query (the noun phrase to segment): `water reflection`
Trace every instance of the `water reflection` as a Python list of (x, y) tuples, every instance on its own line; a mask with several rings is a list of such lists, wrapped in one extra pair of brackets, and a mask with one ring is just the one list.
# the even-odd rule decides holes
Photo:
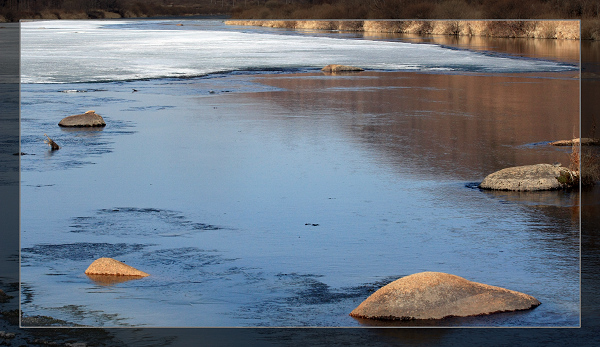
[(104, 127), (60, 127), (61, 131), (67, 133), (93, 134), (104, 130)]
[(509, 191), (487, 190), (481, 190), (481, 192), (502, 201), (514, 202), (531, 205), (556, 206), (569, 206), (576, 207), (578, 206), (579, 192), (575, 191), (558, 190), (556, 191), (534, 191), (530, 192), (526, 191)]
[(555, 60), (578, 64), (580, 59), (580, 40), (574, 40), (539, 39), (525, 38), (494, 38), (478, 36), (433, 35), (425, 37), (414, 34), (376, 33), (366, 33), (362, 36), (369, 39), (398, 39), (411, 42), (436, 44), (472, 50), (504, 53), (526, 57), (544, 59)]
[(139, 279), (142, 277), (134, 276), (124, 276), (104, 275), (100, 275), (86, 274), (86, 276), (96, 284), (103, 286), (112, 286), (121, 283), (127, 282), (131, 280)]
[[(442, 75), (398, 72), (388, 73), (364, 72), (353, 76), (294, 75), (274, 78), (260, 77), (258, 82), (288, 90), (258, 93), (251, 96), (265, 102), (275, 104), (288, 111), (286, 116), (307, 116), (306, 122), (311, 122), (311, 117), (329, 108), (328, 121), (338, 124), (352, 141), (363, 144), (381, 161), (391, 163), (399, 169), (413, 166), (422, 175), (431, 175), (463, 180), (477, 180), (494, 171), (510, 166), (560, 162), (567, 167), (570, 148), (549, 147), (546, 142), (556, 139), (569, 139), (577, 136), (579, 125), (579, 81), (564, 74), (557, 74), (548, 79), (537, 76), (479, 75)], [(289, 118), (292, 123), (300, 118)]]

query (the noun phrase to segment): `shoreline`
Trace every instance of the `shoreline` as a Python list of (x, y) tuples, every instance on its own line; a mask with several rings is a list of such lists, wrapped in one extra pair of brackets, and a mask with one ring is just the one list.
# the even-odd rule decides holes
[[(280, 19), (276, 20), (260, 19), (229, 19), (221, 15), (214, 15), (164, 16), (154, 16), (142, 17), (131, 14), (123, 16), (118, 13), (103, 11), (101, 15), (92, 18), (86, 13), (58, 13), (47, 11), (42, 11), (34, 18), (22, 20), (28, 21), (42, 20), (108, 19), (160, 20), (196, 20), (200, 19), (213, 20), (223, 20), (225, 25), (253, 26), (291, 29), (373, 33), (390, 34), (409, 34), (425, 36), (440, 35), (462, 37), (513, 38), (523, 38), (569, 40), (596, 40), (596, 37), (582, 37), (580, 21), (576, 20), (442, 20), (435, 19), (417, 20), (296, 20)], [(0, 15), (0, 22), (5, 22), (2, 17)]]
[(428, 35), (477, 36), (495, 38), (526, 38), (549, 39), (580, 40), (580, 22), (575, 20), (549, 20), (545, 21), (539, 20), (532, 21), (528, 20), (522, 21), (466, 20), (333, 20), (224, 20), (225, 25), (256, 26), (279, 28), (313, 30), (323, 30), (357, 32), (374, 33), (390, 33)]

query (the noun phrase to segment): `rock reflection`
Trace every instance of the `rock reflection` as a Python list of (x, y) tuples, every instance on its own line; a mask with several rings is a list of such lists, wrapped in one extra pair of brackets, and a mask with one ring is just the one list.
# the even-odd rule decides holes
[(86, 276), (96, 284), (103, 286), (112, 286), (121, 283), (127, 282), (133, 280), (140, 279), (143, 277), (135, 276), (127, 276), (105, 275), (100, 275), (86, 274)]
[(512, 191), (490, 190), (481, 190), (483, 193), (500, 200), (533, 205), (558, 206), (565, 206), (578, 207), (579, 192), (575, 191), (553, 190), (547, 191)]

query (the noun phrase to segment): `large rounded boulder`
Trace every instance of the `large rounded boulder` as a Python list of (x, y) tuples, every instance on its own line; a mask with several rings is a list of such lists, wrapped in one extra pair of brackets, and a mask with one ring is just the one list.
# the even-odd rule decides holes
[(74, 115), (63, 118), (58, 124), (59, 126), (66, 127), (102, 127), (107, 126), (103, 118), (92, 110), (90, 110), (82, 114)]
[(150, 275), (124, 263), (114, 259), (110, 258), (100, 258), (96, 260), (86, 269), (85, 274), (88, 275), (99, 275), (122, 276), (130, 276), (145, 277)]
[(523, 191), (530, 191), (551, 190), (567, 188), (576, 184), (578, 179), (577, 173), (572, 171), (567, 168), (559, 166), (547, 164), (537, 164), (535, 165), (530, 165), (506, 168), (488, 175), (480, 184), (478, 188), (498, 190)]
[(447, 317), (463, 317), (529, 309), (539, 306), (540, 302), (530, 295), (502, 288), (470, 281), (458, 276), (437, 272), (423, 272), (401, 278), (381, 288), (369, 297), (349, 314), (357, 318), (388, 320), (441, 319)]

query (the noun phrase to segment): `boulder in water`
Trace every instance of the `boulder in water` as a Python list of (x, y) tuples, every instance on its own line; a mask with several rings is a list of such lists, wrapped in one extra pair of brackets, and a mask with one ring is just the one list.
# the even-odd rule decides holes
[(83, 114), (74, 115), (63, 118), (58, 124), (59, 126), (66, 127), (103, 127), (107, 125), (101, 116), (97, 114), (93, 110), (89, 110)]
[(530, 295), (502, 288), (470, 281), (458, 276), (437, 272), (423, 272), (401, 278), (383, 287), (374, 293), (353, 310), (349, 315), (358, 318), (389, 320), (440, 319), (453, 316), (462, 317), (529, 309), (539, 306), (540, 302)]
[(487, 176), (480, 184), (479, 188), (496, 190), (527, 191), (553, 190), (557, 189), (568, 188), (574, 185), (578, 182), (578, 173), (558, 165), (544, 164), (537, 164), (535, 165), (530, 165), (506, 168), (493, 173)]
[(96, 260), (86, 269), (85, 274), (90, 275), (101, 275), (124, 276), (132, 276), (145, 277), (149, 276), (149, 274), (134, 268), (117, 260), (110, 258), (100, 258)]

